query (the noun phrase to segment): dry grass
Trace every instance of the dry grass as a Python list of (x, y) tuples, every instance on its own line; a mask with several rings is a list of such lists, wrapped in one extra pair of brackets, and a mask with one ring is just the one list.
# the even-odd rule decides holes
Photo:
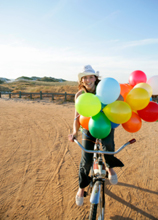
[(27, 93), (33, 92), (37, 92), (37, 93), (41, 91), (44, 93), (54, 93), (58, 92), (65, 93), (63, 92), (71, 93), (73, 94), (77, 92), (78, 86), (77, 87), (77, 82), (72, 82), (68, 81), (64, 82), (51, 82), (27, 81), (14, 81), (16, 82), (6, 83), (2, 84), (0, 87), (0, 91), (6, 91), (17, 92), (21, 91), (22, 92), (29, 92)]
[[(39, 93), (41, 90), (42, 92), (43, 93), (63, 93), (74, 94), (76, 93), (78, 89), (78, 85), (77, 82), (68, 82), (70, 81), (64, 82), (52, 82), (26, 81), (14, 81), (16, 82), (6, 83), (2, 84), (0, 87), (0, 91), (3, 91), (15, 93), (22, 91), (20, 92), (33, 93)], [(55, 95), (53, 101), (59, 103), (57, 104), (61, 104), (64, 103), (65, 99), (65, 97), (63, 96)], [(44, 95), (42, 96), (44, 100), (52, 101), (52, 96)], [(74, 96), (67, 95), (67, 101), (69, 102), (73, 102), (74, 100)], [(32, 95), (32, 99), (36, 100), (40, 99), (40, 95)], [(22, 98), (25, 99), (30, 99), (30, 95), (22, 95)], [(20, 96), (18, 95), (13, 95), (10, 97), (14, 98), (18, 98)], [(2, 96), (7, 96), (8, 98), (8, 95), (4, 95)]]

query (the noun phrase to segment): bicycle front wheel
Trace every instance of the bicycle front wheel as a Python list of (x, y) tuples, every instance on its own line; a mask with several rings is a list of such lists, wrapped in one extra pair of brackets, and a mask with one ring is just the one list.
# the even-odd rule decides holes
[(104, 220), (104, 213), (105, 203), (104, 188), (104, 182), (102, 182), (101, 185), (101, 189), (99, 197), (99, 202), (97, 204), (91, 203), (90, 209), (89, 220), (96, 220), (96, 219), (100, 220)]
[(90, 209), (90, 211), (89, 220), (96, 220), (97, 212), (97, 208), (98, 204), (91, 204)]

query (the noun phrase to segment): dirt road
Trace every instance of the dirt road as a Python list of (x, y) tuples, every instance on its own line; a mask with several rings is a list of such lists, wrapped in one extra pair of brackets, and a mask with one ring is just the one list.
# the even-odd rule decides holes
[[(0, 220), (25, 220), (23, 219), (31, 220), (54, 220), (87, 219), (89, 211), (89, 198), (85, 198), (85, 204), (81, 207), (77, 207), (75, 203), (75, 197), (78, 187), (78, 173), (81, 151), (75, 143), (71, 143), (67, 141), (67, 136), (72, 130), (72, 126), (74, 114), (74, 105), (70, 103), (59, 105), (50, 102), (24, 101), (4, 99), (0, 99), (0, 197)], [(115, 186), (111, 186), (107, 179), (106, 184), (106, 219), (119, 220), (125, 220), (158, 219), (158, 122), (151, 123), (143, 122), (142, 128), (139, 132), (132, 134), (125, 131), (121, 125), (115, 130), (115, 139), (116, 149), (132, 138), (136, 138), (137, 142), (119, 153), (118, 157), (122, 160), (125, 165), (123, 168), (115, 168), (120, 182)], [(81, 133), (78, 138), (81, 140)]]

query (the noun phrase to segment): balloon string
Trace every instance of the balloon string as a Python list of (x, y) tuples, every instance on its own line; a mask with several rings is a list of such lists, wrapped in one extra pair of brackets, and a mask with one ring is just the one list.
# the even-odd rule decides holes
[(80, 115), (79, 115), (73, 120), (75, 121)]
[[(94, 143), (94, 144), (98, 144), (99, 143), (88, 139), (81, 139), (84, 141), (90, 141)], [(100, 141), (99, 144), (101, 147)]]
[[(83, 140), (90, 141), (94, 143), (95, 144), (97, 144), (97, 142), (87, 139), (81, 139)], [(100, 143), (99, 144), (100, 146)]]
[(80, 131), (87, 137), (90, 138), (90, 136), (89, 136), (84, 132), (82, 127), (80, 127)]
[[(87, 137), (90, 138), (90, 136), (89, 136), (82, 130), (84, 129), (80, 127), (80, 131)], [(84, 140), (90, 141), (96, 144), (98, 144), (98, 142), (90, 140), (91, 139), (81, 139)], [(100, 143), (99, 141), (99, 145), (102, 145)]]

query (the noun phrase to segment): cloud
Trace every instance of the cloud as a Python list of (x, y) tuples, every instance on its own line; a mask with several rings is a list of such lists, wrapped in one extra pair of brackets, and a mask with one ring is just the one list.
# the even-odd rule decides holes
[(119, 56), (113, 55), (110, 56), (106, 55), (100, 55), (93, 53), (88, 54), (81, 50), (74, 50), (74, 48), (68, 47), (62, 48), (58, 48), (38, 49), (38, 48), (22, 46), (0, 45), (0, 53), (1, 75), (3, 77), (12, 78), (16, 78), (23, 75), (28, 76), (50, 76), (58, 78), (63, 78), (69, 80), (77, 81), (77, 73), (81, 71), (84, 65), (88, 64), (92, 65), (95, 70), (100, 72), (102, 78), (105, 77), (110, 76), (114, 78), (120, 82), (127, 82), (130, 73), (135, 70), (139, 69), (145, 72), (148, 76), (148, 78), (153, 75), (158, 75), (158, 59), (149, 59), (149, 57), (134, 57), (130, 58), (123, 56), (117, 55)]
[(158, 44), (158, 38), (153, 38), (149, 39), (145, 39), (134, 41), (132, 41), (120, 43), (120, 45), (121, 43), (120, 48), (124, 49), (123, 48), (135, 47), (139, 46), (143, 46), (153, 44)]
[(72, 49), (68, 47), (57, 49), (58, 48), (39, 49), (34, 47), (22, 46), (3, 45), (0, 45), (0, 61), (1, 63), (4, 62), (16, 61), (21, 62), (43, 62), (58, 61), (62, 59), (67, 60), (68, 60), (71, 55), (73, 56), (70, 50)]

